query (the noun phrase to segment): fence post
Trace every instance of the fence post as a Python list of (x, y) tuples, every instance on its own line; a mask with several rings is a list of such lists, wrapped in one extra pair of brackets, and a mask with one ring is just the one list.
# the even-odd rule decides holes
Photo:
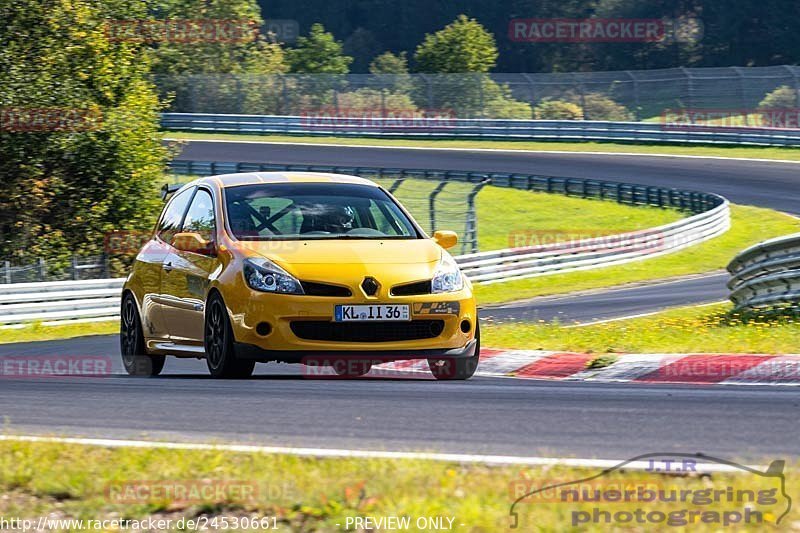
[(78, 263), (78, 258), (75, 254), (74, 256), (73, 254), (71, 262), (72, 272), (72, 279), (74, 280), (78, 280), (79, 278)]
[[(694, 100), (693, 92), (694, 94), (693, 79), (691, 73), (686, 67), (679, 67), (686, 77), (687, 81), (687, 90), (688, 96), (687, 100), (689, 109), (695, 109)], [(691, 123), (693, 124), (694, 117), (694, 113), (690, 113), (689, 115)]]
[[(492, 179), (486, 179), (475, 186), (469, 194), (467, 200), (467, 212), (465, 225), (464, 240), (461, 249), (461, 254), (470, 253), (475, 253), (479, 252), (478, 241), (477, 217), (475, 205), (475, 198), (482, 188), (491, 183)], [(469, 245), (469, 252), (467, 252), (467, 245)]]
[(400, 177), (395, 180), (389, 188), (388, 191), (389, 192), (393, 194), (400, 186), (404, 181), (407, 178), (403, 177)]
[(6, 260), (5, 259), (4, 264), (5, 283), (10, 284), (12, 283), (11, 274), (11, 268), (10, 261)]
[(640, 104), (640, 98), (638, 78), (630, 71), (626, 70), (625, 72), (632, 81), (633, 83), (634, 102), (635, 110), (635, 118), (637, 122), (641, 121)]
[(583, 120), (590, 120), (589, 115), (586, 110), (585, 93), (585, 88), (583, 83), (580, 79), (578, 73), (573, 74), (573, 78), (578, 86), (580, 93), (580, 103), (583, 115)]
[(39, 257), (37, 261), (38, 265), (38, 272), (40, 281), (44, 282), (46, 277), (46, 262), (43, 258)]
[(741, 68), (737, 66), (733, 66), (732, 68), (737, 74), (739, 82), (739, 93), (740, 105), (743, 112), (744, 118), (744, 125), (747, 126), (749, 125), (748, 120), (748, 107), (745, 101), (744, 76)]
[(796, 68), (788, 65), (782, 65), (788, 71), (794, 82), (795, 96), (795, 106), (800, 108), (800, 83), (795, 69)]
[(436, 197), (444, 188), (449, 182), (443, 180), (431, 193), (429, 196), (429, 211), (430, 227), (432, 233), (436, 231), (436, 224), (435, 201)]

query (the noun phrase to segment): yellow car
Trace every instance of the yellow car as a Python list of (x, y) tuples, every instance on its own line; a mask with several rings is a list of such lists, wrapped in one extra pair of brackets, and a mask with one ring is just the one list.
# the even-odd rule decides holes
[(151, 238), (138, 255), (123, 290), (121, 309), (121, 351), (125, 369), (132, 375), (155, 376), (161, 372), (166, 356), (205, 358), (212, 377), (239, 378), (251, 376), (256, 362), (304, 363), (308, 368), (330, 366), (339, 376), (365, 375), (374, 363), (425, 358), (436, 379), (467, 379), (475, 373), (480, 349), (478, 318), (472, 287), (447, 250), (458, 242), (455, 232), (437, 231), (429, 238), (392, 194), (370, 180), (337, 174), (272, 172), (222, 175), (195, 180), (176, 191), (167, 204)]

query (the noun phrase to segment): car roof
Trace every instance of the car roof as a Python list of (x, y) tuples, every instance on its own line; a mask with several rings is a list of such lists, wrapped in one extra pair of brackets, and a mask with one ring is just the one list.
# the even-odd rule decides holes
[(211, 176), (198, 179), (187, 185), (214, 184), (221, 188), (266, 183), (331, 183), (356, 184), (377, 187), (378, 185), (370, 180), (360, 177), (341, 174), (314, 172), (252, 172), (248, 173), (239, 173)]

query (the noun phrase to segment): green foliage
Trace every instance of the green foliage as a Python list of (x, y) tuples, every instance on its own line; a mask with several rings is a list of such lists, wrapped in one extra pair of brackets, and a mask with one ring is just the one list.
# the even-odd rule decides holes
[(316, 24), (312, 25), (309, 35), (299, 37), (296, 48), (289, 50), (287, 54), (289, 64), (292, 72), (299, 73), (324, 74), (346, 74), (349, 70), (349, 66), (353, 59), (342, 52), (342, 44), (334, 38), (333, 34), (326, 32), (322, 24)]
[[(284, 51), (279, 44), (270, 42), (263, 36), (255, 32), (232, 39), (210, 39), (204, 42), (168, 42), (152, 43), (148, 48), (153, 72), (162, 101), (191, 102), (192, 109), (209, 109), (219, 113), (236, 113), (246, 109), (253, 113), (279, 113), (279, 84), (275, 79), (262, 75), (288, 72), (288, 67)], [(259, 7), (255, 0), (161, 0), (154, 9), (160, 19), (186, 20), (205, 19), (223, 21), (237, 21), (242, 29), (251, 20), (253, 30), (262, 24)]]
[(409, 73), (408, 63), (406, 53), (394, 54), (391, 52), (386, 52), (374, 58), (370, 64), (369, 71), (373, 74), (389, 74), (400, 75)]
[(544, 100), (534, 107), (533, 111), (535, 119), (544, 120), (583, 120), (583, 112), (580, 106), (571, 102), (560, 100)]
[(102, 251), (105, 233), (114, 230), (149, 231), (159, 208), (156, 183), (161, 180), (168, 153), (162, 146), (158, 125), (159, 104), (153, 86), (147, 81), (149, 61), (137, 43), (110, 42), (104, 20), (144, 18), (144, 3), (122, 0), (99, 3), (86, 0), (20, 0), (12, 4), (0, 3), (0, 71), (4, 73), (0, 85), (0, 99), (6, 111), (24, 109), (35, 115), (45, 109), (58, 114), (75, 108), (96, 118), (89, 122), (68, 124), (58, 132), (49, 127), (31, 131), (23, 126), (0, 131), (0, 173), (4, 182), (0, 192), (0, 257), (26, 262), (36, 257), (64, 258), (73, 253), (96, 254)]
[(366, 88), (337, 94), (339, 108), (355, 114), (357, 116), (363, 114), (367, 116), (379, 116), (380, 112), (385, 109), (390, 117), (394, 114), (401, 113), (406, 117), (418, 111), (413, 101), (409, 95), (395, 92), (382, 92), (372, 89)]
[(158, 20), (194, 20), (201, 19), (223, 21), (238, 21), (244, 28), (247, 21), (251, 22), (253, 34), (229, 39), (215, 38), (197, 42), (166, 42), (154, 43), (150, 48), (152, 59), (152, 71), (157, 74), (250, 73), (280, 73), (288, 70), (282, 48), (278, 44), (269, 42), (255, 30), (263, 23), (258, 5), (255, 0), (160, 0), (154, 7), (153, 11), (158, 13)]
[(488, 78), (483, 81), (484, 87), (484, 108), (483, 113), (486, 118), (507, 119), (530, 119), (532, 116), (532, 108), (528, 103), (517, 101), (512, 97), (510, 89), (505, 85), (497, 83)]
[(486, 73), (494, 66), (498, 56), (498, 52), (493, 35), (484, 28), (477, 20), (469, 18), (462, 14), (455, 21), (436, 33), (427, 35), (422, 43), (416, 48), (415, 59), (418, 71), (429, 73)]
[(616, 102), (607, 96), (597, 93), (586, 93), (583, 99), (583, 110), (584, 118), (588, 120), (629, 121), (634, 119), (633, 114), (624, 106)]
[(759, 109), (787, 109), (797, 107), (798, 96), (796, 91), (788, 86), (783, 85), (765, 95), (765, 96), (759, 104)]

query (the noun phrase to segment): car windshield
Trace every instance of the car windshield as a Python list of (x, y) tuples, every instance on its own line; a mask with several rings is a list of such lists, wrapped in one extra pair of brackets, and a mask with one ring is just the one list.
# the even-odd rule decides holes
[(268, 183), (225, 188), (225, 199), (228, 225), (234, 236), (241, 240), (297, 240), (320, 239), (413, 239), (422, 237), (411, 221), (387, 193), (377, 187), (366, 185), (330, 183)]

